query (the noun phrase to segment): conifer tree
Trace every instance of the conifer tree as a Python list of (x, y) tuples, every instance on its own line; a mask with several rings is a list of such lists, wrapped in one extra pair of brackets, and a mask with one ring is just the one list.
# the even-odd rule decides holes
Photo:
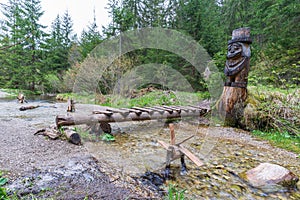
[(80, 51), (83, 59), (99, 44), (101, 43), (102, 39), (102, 38), (98, 30), (98, 26), (96, 21), (95, 8), (94, 10), (94, 15), (93, 22), (87, 27), (88, 29), (87, 31), (83, 30), (80, 41)]
[(23, 55), (23, 60), (24, 64), (23, 69), (24, 76), (31, 90), (35, 90), (36, 83), (41, 84), (43, 75), (43, 66), (41, 61), (42, 59), (43, 51), (42, 47), (46, 34), (43, 30), (46, 26), (41, 25), (39, 22), (40, 17), (44, 14), (41, 7), (41, 0), (26, 0), (22, 5), (24, 12), (24, 19), (25, 23), (23, 28), (25, 32), (28, 36), (28, 38), (23, 49), (26, 53), (25, 58)]

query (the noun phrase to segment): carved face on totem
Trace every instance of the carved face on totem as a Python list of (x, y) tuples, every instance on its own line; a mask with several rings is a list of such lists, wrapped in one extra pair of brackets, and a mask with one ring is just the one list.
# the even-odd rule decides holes
[(250, 54), (250, 48), (248, 51), (248, 48), (243, 43), (239, 42), (235, 42), (228, 45), (228, 47), (227, 58), (225, 70), (225, 75), (229, 76), (233, 76), (237, 74), (240, 70), (241, 71), (244, 66), (245, 61), (247, 57), (251, 57), (247, 55)]

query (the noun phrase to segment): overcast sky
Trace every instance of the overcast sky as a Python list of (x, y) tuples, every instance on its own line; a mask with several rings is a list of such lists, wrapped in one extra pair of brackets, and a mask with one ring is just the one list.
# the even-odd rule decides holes
[[(102, 26), (106, 26), (110, 21), (108, 17), (108, 10), (104, 8), (107, 7), (108, 0), (41, 0), (41, 4), (44, 15), (40, 19), (40, 23), (49, 27), (50, 27), (52, 22), (53, 22), (57, 15), (63, 16), (63, 15), (67, 9), (73, 21), (73, 29), (76, 34), (80, 37), (82, 30), (87, 28), (88, 25), (93, 22), (93, 15), (94, 17), (93, 11), (95, 7), (96, 21), (100, 32)], [(1, 3), (7, 3), (8, 0), (0, 0)], [(3, 17), (1, 13), (1, 18)]]

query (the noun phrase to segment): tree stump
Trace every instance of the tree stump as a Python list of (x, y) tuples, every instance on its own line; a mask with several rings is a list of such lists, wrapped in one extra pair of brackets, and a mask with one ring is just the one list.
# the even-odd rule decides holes
[(220, 99), (218, 103), (218, 109), (224, 119), (225, 125), (232, 126), (243, 126), (241, 122), (243, 118), (244, 114), (245, 102), (247, 98), (247, 89), (248, 75), (250, 67), (250, 58), (251, 54), (250, 45), (252, 41), (250, 37), (250, 28), (241, 28), (233, 31), (232, 35), (232, 39), (228, 41), (228, 45), (227, 60), (225, 66), (224, 72), (227, 77), (227, 79), (224, 85), (223, 92)]
[(24, 94), (20, 93), (19, 93), (17, 97), (18, 102), (23, 104), (24, 102), (27, 103), (28, 103), (25, 98)]
[(75, 112), (75, 101), (72, 99), (68, 98), (68, 103), (67, 101), (68, 107), (67, 108), (67, 112)]

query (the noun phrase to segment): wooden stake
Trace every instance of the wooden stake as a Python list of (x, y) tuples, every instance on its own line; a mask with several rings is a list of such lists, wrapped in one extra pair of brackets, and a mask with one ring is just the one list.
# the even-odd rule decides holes
[(204, 163), (199, 160), (196, 156), (187, 149), (181, 145), (181, 144), (195, 136), (194, 135), (190, 136), (182, 141), (176, 144), (175, 139), (176, 139), (175, 134), (174, 128), (174, 124), (169, 124), (170, 132), (170, 144), (168, 144), (162, 141), (158, 140), (158, 143), (164, 148), (168, 151), (167, 154), (167, 163), (176, 159), (181, 158), (181, 155), (185, 155), (193, 162), (198, 166), (202, 166)]
[(73, 99), (68, 98), (68, 102), (66, 103), (68, 103), (67, 112), (75, 112), (75, 103)]
[(171, 145), (175, 145), (175, 138), (176, 140), (175, 135), (174, 128), (174, 124), (169, 124), (170, 134), (170, 143)]

